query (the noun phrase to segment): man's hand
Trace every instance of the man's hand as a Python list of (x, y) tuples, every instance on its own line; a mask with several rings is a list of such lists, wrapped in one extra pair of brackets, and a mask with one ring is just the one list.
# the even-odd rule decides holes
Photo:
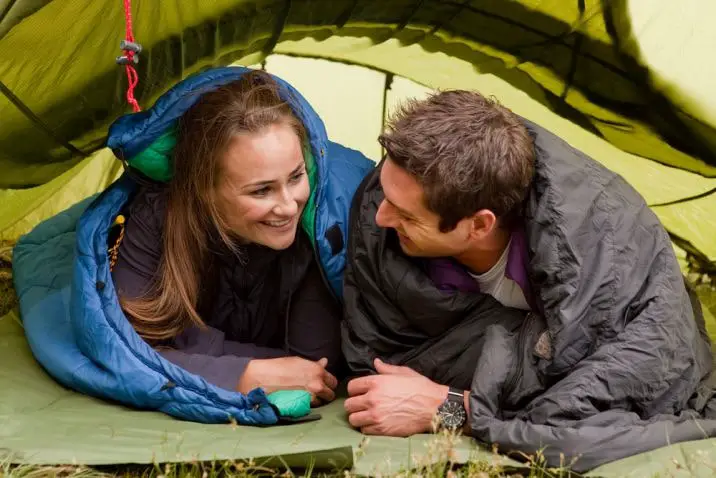
[(403, 437), (432, 431), (433, 420), (438, 408), (447, 397), (449, 388), (438, 384), (421, 375), (408, 367), (389, 365), (376, 358), (374, 364), (378, 375), (367, 376), (354, 379), (347, 384), (349, 397), (345, 402), (345, 408), (349, 415), (349, 421), (352, 426), (360, 429), (362, 433), (370, 435), (398, 436)]
[(313, 398), (312, 402), (314, 406), (320, 403), (319, 399), (328, 402), (332, 401), (335, 397), (334, 391), (338, 383), (336, 378), (326, 370), (327, 359), (323, 358), (317, 361), (312, 361), (298, 357), (283, 357), (271, 359), (256, 359), (250, 361), (237, 387), (238, 392), (247, 393), (254, 388), (261, 387), (267, 394), (280, 390), (305, 390), (311, 393)]

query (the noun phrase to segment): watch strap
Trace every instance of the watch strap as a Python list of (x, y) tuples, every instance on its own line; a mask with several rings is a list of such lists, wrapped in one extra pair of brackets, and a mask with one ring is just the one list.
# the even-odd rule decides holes
[[(465, 409), (464, 398), (464, 392), (461, 390), (450, 386), (446, 398), (438, 409), (438, 415), (442, 420), (442, 413), (452, 413), (448, 412), (449, 408), (457, 406), (462, 410), (463, 419), (461, 424), (456, 426), (462, 426), (467, 420), (467, 410)], [(446, 428), (442, 423), (438, 426), (441, 428)], [(446, 427), (450, 429), (455, 427)]]
[(463, 391), (453, 387), (450, 387), (448, 393), (446, 400), (458, 402), (464, 406), (464, 395)]

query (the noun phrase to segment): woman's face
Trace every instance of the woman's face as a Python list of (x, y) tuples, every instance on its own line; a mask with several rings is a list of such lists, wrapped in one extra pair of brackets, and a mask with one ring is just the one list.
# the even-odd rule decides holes
[(221, 160), (218, 190), (219, 208), (232, 232), (245, 240), (279, 250), (288, 248), (294, 241), (302, 212), (310, 193), (301, 143), (293, 128), (289, 124), (279, 123), (270, 126), (257, 133), (249, 133), (234, 136)]

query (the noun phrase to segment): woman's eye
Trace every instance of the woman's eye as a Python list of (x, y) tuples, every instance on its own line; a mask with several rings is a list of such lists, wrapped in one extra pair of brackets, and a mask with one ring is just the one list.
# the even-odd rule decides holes
[(290, 178), (291, 182), (295, 182), (293, 183), (300, 181), (304, 174), (304, 172), (301, 172), (294, 175)]
[(268, 187), (262, 187), (262, 188), (255, 190), (251, 192), (251, 195), (258, 196), (264, 196), (268, 194), (270, 190), (270, 188)]

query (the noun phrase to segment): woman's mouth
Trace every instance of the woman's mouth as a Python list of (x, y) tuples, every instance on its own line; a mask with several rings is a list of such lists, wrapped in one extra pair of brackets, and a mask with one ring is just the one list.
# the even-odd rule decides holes
[(291, 227), (295, 218), (290, 218), (288, 219), (280, 220), (266, 221), (262, 221), (262, 225), (263, 224), (274, 229), (281, 230), (287, 229)]

